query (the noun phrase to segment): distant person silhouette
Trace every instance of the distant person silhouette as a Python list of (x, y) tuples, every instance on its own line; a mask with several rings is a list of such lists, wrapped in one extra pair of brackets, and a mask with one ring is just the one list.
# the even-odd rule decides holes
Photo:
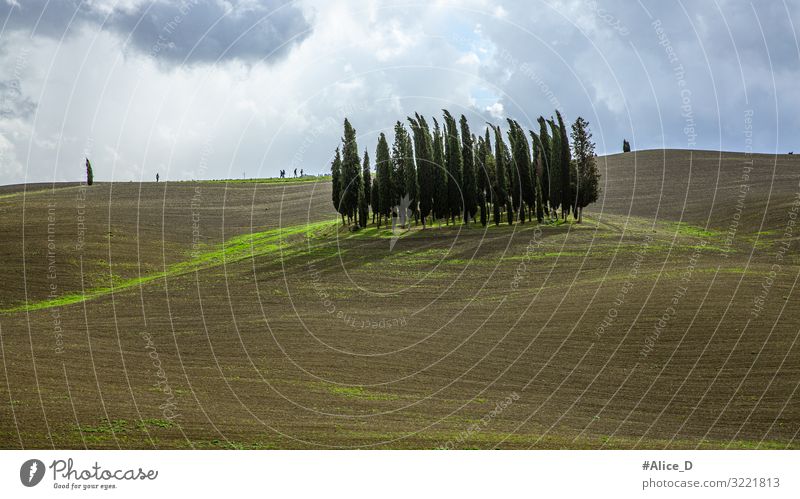
[(303, 169), (301, 169), (300, 171), (300, 175), (302, 178), (304, 174), (303, 173)]
[(156, 177), (157, 184), (159, 181), (159, 175), (157, 172)]
[(297, 177), (297, 168), (295, 168), (294, 171), (294, 177)]

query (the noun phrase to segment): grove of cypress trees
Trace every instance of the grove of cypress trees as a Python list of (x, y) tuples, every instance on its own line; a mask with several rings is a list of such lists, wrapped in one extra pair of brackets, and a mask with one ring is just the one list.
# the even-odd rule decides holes
[(376, 153), (376, 177), (378, 181), (378, 204), (377, 208), (378, 214), (378, 226), (380, 226), (383, 216), (389, 216), (393, 205), (392, 166), (392, 159), (390, 155), (388, 144), (384, 133), (380, 133)]
[(565, 221), (571, 207), (573, 207), (573, 196), (571, 190), (571, 185), (573, 182), (571, 176), (571, 156), (568, 133), (561, 114), (557, 109), (556, 114), (558, 122), (559, 130), (561, 137), (560, 151), (561, 157), (560, 161), (561, 171), (562, 209), (562, 217)]
[(623, 153), (630, 152), (631, 150), (630, 143), (626, 140), (628, 139), (623, 139)]
[(340, 149), (337, 147), (331, 167), (332, 183), (332, 200), (334, 207), (338, 213), (340, 213), (342, 217), (342, 223), (345, 224), (344, 211), (342, 204), (342, 175), (341, 171), (342, 167), (342, 163)]
[(474, 143), (473, 137), (470, 132), (468, 122), (462, 113), (460, 121), (462, 152), (463, 184), (464, 216), (464, 222), (465, 224), (474, 219), (477, 212), (477, 184), (473, 143)]
[(347, 119), (345, 119), (344, 128), (342, 161), (342, 203), (349, 222), (353, 219), (357, 212), (358, 206), (358, 200), (359, 184), (361, 180), (360, 172), (361, 162), (359, 156), (356, 140), (356, 132)]
[[(479, 211), (482, 226), (488, 225), (491, 210), (496, 226), (502, 222), (504, 212), (508, 225), (533, 219), (534, 211), (540, 224), (548, 217), (560, 215), (565, 221), (571, 211), (578, 222), (582, 222), (582, 210), (599, 197), (599, 174), (588, 122), (579, 116), (568, 135), (560, 110), (556, 110), (556, 118), (539, 118), (539, 135), (532, 130), (525, 131), (517, 121), (509, 118), (506, 143), (500, 127), (487, 123), (484, 136), (472, 135), (465, 115), (457, 122), (447, 110), (443, 110), (444, 120), (442, 128), (434, 117), (432, 132), (424, 118), (417, 113), (408, 118), (411, 132), (398, 120), (394, 126), (394, 143), (390, 151), (385, 133), (380, 134), (375, 155), (375, 172), (371, 170), (368, 150), (359, 161), (355, 130), (348, 119), (344, 119), (344, 135), (331, 164), (332, 188), (331, 199), (344, 224), (355, 222), (355, 228), (368, 226), (370, 206), (379, 228), (385, 217), (400, 216), (404, 228), (407, 215), (412, 212), (417, 223), (422, 217), (423, 229), (434, 220), (444, 218), (448, 224), (463, 216), (464, 225), (475, 221)], [(87, 158), (87, 182), (91, 180), (91, 165)]]

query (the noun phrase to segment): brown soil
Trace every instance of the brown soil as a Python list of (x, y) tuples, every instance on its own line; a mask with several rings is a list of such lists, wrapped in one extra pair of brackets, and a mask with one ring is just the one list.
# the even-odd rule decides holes
[[(743, 181), (744, 154), (677, 151), (647, 151), (601, 158), (604, 193), (582, 224), (415, 228), (392, 243), (390, 230), (353, 233), (332, 223), (305, 235), (288, 232), (284, 240), (251, 245), (254, 255), (228, 252), (224, 260), (201, 268), (175, 266), (192, 259), (192, 250), (211, 252), (236, 236), (334, 219), (328, 182), (278, 185), (245, 183), (121, 183), (59, 188), (30, 196), (0, 196), (1, 310), (47, 301), (54, 283), (58, 297), (154, 275), (159, 278), (68, 305), (0, 314), (0, 446), (4, 448), (419, 448), (592, 448), (797, 447), (800, 428), (800, 324), (797, 234), (784, 235), (800, 188), (800, 157), (756, 155), (748, 180)], [(48, 261), (48, 204), (53, 208), (53, 248)], [(84, 239), (79, 236), (78, 215), (85, 209)], [(749, 186), (738, 210), (742, 183)]]

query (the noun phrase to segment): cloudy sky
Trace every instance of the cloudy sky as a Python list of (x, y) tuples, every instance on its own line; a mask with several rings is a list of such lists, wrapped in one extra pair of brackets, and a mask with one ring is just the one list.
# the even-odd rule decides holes
[(303, 168), (308, 174), (327, 171), (346, 115), (357, 129), (359, 148), (373, 153), (378, 134), (413, 112), (439, 116), (443, 107), (468, 117), (473, 126), (512, 117), (531, 128), (540, 114), (549, 117), (558, 107), (569, 122), (579, 115), (589, 120), (600, 154), (618, 152), (625, 137), (637, 148), (688, 148), (785, 152), (800, 149), (800, 46), (795, 26), (800, 27), (800, 3), (796, 0), (757, 2), (725, 0), (689, 1), (466, 0), (382, 1), (181, 0), (0, 0), (0, 184), (82, 179), (84, 155), (92, 160), (97, 180), (152, 180), (157, 172), (169, 179), (275, 176), (279, 169)]

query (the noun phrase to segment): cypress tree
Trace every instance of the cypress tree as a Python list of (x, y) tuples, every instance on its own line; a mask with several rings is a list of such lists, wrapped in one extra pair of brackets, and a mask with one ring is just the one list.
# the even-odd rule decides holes
[(376, 153), (376, 178), (378, 182), (378, 209), (378, 226), (380, 226), (383, 216), (389, 216), (393, 203), (392, 192), (393, 192), (391, 175), (392, 169), (392, 162), (387, 141), (385, 136), (382, 132), (379, 137)]
[(360, 161), (356, 139), (356, 131), (350, 124), (349, 120), (345, 119), (344, 126), (344, 130), (342, 160), (342, 203), (349, 222), (352, 221), (357, 212), (358, 206), (358, 201), (359, 183), (361, 178), (360, 173)]
[(544, 118), (540, 116), (538, 120), (540, 126), (539, 141), (540, 160), (542, 164), (541, 187), (541, 194), (543, 206), (545, 213), (550, 217), (550, 211), (549, 207), (550, 203), (551, 185), (551, 164), (550, 157), (551, 143), (546, 122)]
[[(485, 128), (484, 147), (484, 165), (486, 176), (486, 192), (487, 202), (492, 209), (493, 217), (493, 221), (497, 226), (499, 223), (499, 207), (496, 201), (497, 196), (496, 187), (496, 164), (492, 150), (492, 144), (490, 136), (490, 132), (491, 124)], [(489, 206), (486, 208), (488, 213)]]
[(495, 225), (499, 225), (500, 219), (500, 208), (504, 205), (508, 214), (509, 220), (513, 222), (513, 216), (512, 209), (508, 194), (508, 184), (506, 176), (507, 172), (506, 160), (508, 155), (506, 149), (499, 126), (491, 125), (495, 132), (495, 143), (494, 166), (495, 172), (494, 195), (493, 201), (494, 203)]
[(553, 215), (557, 219), (558, 217), (558, 211), (562, 203), (562, 187), (561, 178), (562, 174), (561, 161), (561, 135), (556, 122), (552, 119), (548, 121), (552, 134), (550, 141), (550, 152), (549, 156), (550, 166), (550, 203)]
[(367, 148), (365, 150), (363, 159), (362, 176), (364, 182), (366, 199), (367, 197), (368, 206), (372, 206), (371, 202), (372, 198), (371, 187), (372, 187), (371, 170), (370, 161)]
[(434, 217), (440, 220), (446, 216), (447, 210), (447, 182), (446, 167), (445, 163), (443, 138), (441, 130), (437, 121), (433, 118), (434, 123), (433, 140), (433, 169), (432, 169), (434, 180), (434, 200), (433, 205)]
[(363, 228), (368, 224), (369, 210), (371, 199), (371, 186), (372, 188), (370, 165), (368, 151), (365, 150), (364, 154), (362, 172), (362, 179), (361, 183), (362, 187), (362, 193), (359, 204), (359, 225)]
[(416, 168), (418, 180), (417, 184), (419, 201), (418, 204), (418, 209), (424, 229), (426, 224), (426, 220), (431, 213), (433, 205), (433, 197), (434, 187), (433, 183), (432, 144), (432, 139), (426, 122), (422, 116), (415, 114), (415, 118), (407, 118), (411, 124), (414, 141)]
[(540, 180), (537, 176), (535, 179), (536, 193), (536, 214), (538, 223), (543, 223), (544, 219), (544, 210), (543, 208), (544, 204), (542, 198), (542, 189)]
[(623, 139), (623, 153), (630, 152), (631, 150), (630, 143), (626, 140), (628, 139)]
[(372, 223), (376, 223), (376, 216), (378, 215), (379, 199), (379, 184), (377, 176), (377, 172), (376, 175), (372, 180), (370, 192), (370, 204), (372, 208)]
[(493, 217), (493, 222), (497, 227), (501, 222), (501, 204), (498, 190), (496, 161), (493, 153), (489, 153), (487, 156), (487, 169), (490, 169), (494, 173), (491, 188), (491, 201)]
[(405, 158), (407, 150), (406, 146), (407, 138), (407, 133), (401, 122), (397, 121), (394, 128), (395, 134), (394, 142), (392, 149), (392, 211), (400, 204), (401, 200), (406, 194), (405, 172), (406, 158)]
[(474, 147), (474, 138), (471, 134), (467, 120), (462, 113), (460, 121), (462, 152), (463, 184), (464, 220), (465, 224), (474, 219), (477, 212), (477, 183), (475, 166)]
[(445, 159), (447, 167), (447, 216), (455, 223), (456, 216), (461, 213), (463, 204), (462, 160), (460, 142), (455, 120), (447, 110), (443, 110), (445, 121)]
[(93, 183), (93, 173), (91, 164), (88, 158), (86, 158), (86, 181), (87, 185), (91, 186)]
[(595, 143), (591, 140), (592, 135), (589, 129), (589, 123), (581, 117), (578, 117), (572, 127), (573, 150), (575, 158), (576, 176), (575, 210), (578, 223), (582, 222), (582, 212), (583, 208), (596, 201), (599, 194), (599, 177), (595, 157)]
[(520, 219), (524, 224), (525, 218), (525, 205), (527, 205), (529, 218), (531, 216), (534, 209), (536, 197), (536, 192), (531, 165), (531, 153), (524, 130), (516, 121), (509, 119), (509, 138), (512, 145), (512, 150), (513, 162), (516, 168), (516, 183), (520, 200), (514, 203), (516, 207), (520, 210)]
[(517, 157), (514, 153), (516, 146), (516, 140), (517, 138), (512, 120), (508, 120), (510, 127), (507, 133), (510, 153), (507, 165), (507, 177), (509, 184), (509, 193), (508, 193), (512, 208), (515, 214), (519, 213), (524, 207), (522, 201), (519, 165), (517, 163)]
[[(512, 158), (510, 152), (508, 145), (502, 141), (502, 134), (501, 136), (501, 141), (503, 156), (503, 164), (506, 170), (505, 175), (508, 183), (510, 184), (511, 174), (511, 168), (513, 168)], [(507, 189), (506, 202), (506, 207), (507, 221), (509, 225), (512, 225), (515, 217), (515, 214), (512, 202), (513, 198), (509, 195)]]
[(541, 224), (544, 219), (544, 205), (542, 189), (542, 183), (543, 167), (541, 159), (541, 147), (538, 136), (531, 130), (529, 130), (531, 137), (532, 161), (531, 169), (532, 179), (532, 183), (535, 193), (535, 204), (537, 220)]
[(480, 217), (481, 225), (485, 227), (488, 221), (487, 206), (487, 194), (488, 188), (486, 164), (486, 144), (483, 136), (478, 136), (475, 148), (476, 176), (476, 180), (478, 203), (480, 210)]
[(417, 206), (418, 202), (419, 191), (417, 175), (417, 170), (415, 166), (414, 155), (414, 150), (411, 137), (406, 133), (405, 141), (404, 164), (404, 176), (403, 181), (405, 185), (405, 195), (408, 196), (408, 207), (412, 212), (416, 221), (418, 216), (418, 210)]
[(561, 139), (560, 150), (561, 158), (560, 162), (561, 170), (562, 209), (562, 216), (565, 221), (571, 207), (573, 207), (573, 195), (571, 191), (571, 186), (573, 182), (572, 175), (570, 146), (569, 142), (568, 133), (561, 114), (557, 109), (556, 112)]
[(341, 194), (342, 196), (342, 172), (341, 174), (342, 164), (340, 150), (337, 146), (331, 167), (332, 181), (332, 202), (337, 212), (341, 214), (343, 225), (345, 224), (344, 213), (345, 213), (343, 208)]
[(368, 203), (365, 192), (365, 187), (360, 170), (359, 172), (357, 181), (358, 185), (357, 201), (356, 220), (355, 227), (358, 229), (366, 226), (368, 213)]

